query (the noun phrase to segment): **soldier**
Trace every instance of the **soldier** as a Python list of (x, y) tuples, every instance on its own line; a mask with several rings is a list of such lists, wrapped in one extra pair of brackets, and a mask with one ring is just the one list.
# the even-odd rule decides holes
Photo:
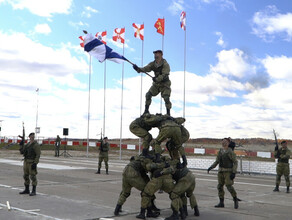
[(231, 148), (229, 148), (229, 142), (228, 138), (224, 138), (222, 141), (222, 147), (219, 151), (217, 155), (216, 161), (208, 168), (208, 172), (219, 164), (218, 177), (218, 184), (217, 188), (218, 190), (218, 194), (220, 201), (218, 205), (215, 205), (216, 208), (223, 208), (224, 206), (224, 190), (223, 188), (225, 184), (232, 196), (234, 201), (234, 208), (237, 209), (238, 207), (238, 201), (237, 194), (233, 186), (238, 164), (235, 153), (233, 152)]
[(61, 139), (58, 134), (57, 137), (55, 141), (55, 157), (59, 157), (59, 152)]
[[(30, 141), (22, 148), (20, 153), (23, 154), (24, 158), (23, 167), (24, 174), (23, 176), (24, 180), (25, 190), (19, 193), (20, 194), (28, 194), (31, 196), (35, 196), (36, 194), (37, 179), (36, 176), (38, 172), (37, 171), (37, 165), (39, 162), (39, 160), (41, 152), (39, 144), (34, 140), (35, 138), (35, 133), (30, 133), (29, 136)], [(30, 183), (30, 179), (32, 183), (32, 189), (31, 194), (29, 188)]]
[(170, 199), (172, 200), (171, 205), (173, 212), (171, 216), (165, 219), (167, 220), (178, 219), (179, 219), (178, 212), (179, 210), (181, 214), (181, 219), (185, 219), (185, 218), (187, 214), (187, 203), (186, 199), (184, 195), (186, 194), (190, 201), (191, 207), (194, 211), (194, 212), (195, 217), (200, 215), (196, 199), (194, 193), (193, 194), (195, 187), (196, 183), (195, 181), (195, 177), (189, 169), (181, 164), (178, 164), (177, 168), (179, 168), (174, 172), (172, 176), (176, 183), (170, 194)]
[(98, 167), (98, 172), (97, 170), (96, 174), (100, 174), (100, 172), (102, 161), (104, 161), (106, 170), (106, 174), (108, 174), (108, 155), (109, 147), (108, 138), (106, 137), (104, 137), (103, 140), (100, 140), (100, 148)]
[(154, 71), (155, 76), (151, 79), (153, 79), (153, 83), (150, 89), (149, 90), (146, 94), (145, 110), (143, 114), (148, 113), (149, 113), (149, 107), (151, 103), (151, 100), (152, 96), (156, 96), (160, 93), (165, 102), (166, 110), (168, 115), (170, 115), (170, 110), (172, 106), (171, 101), (170, 103), (171, 86), (171, 82), (169, 79), (170, 66), (169, 65), (165, 59), (163, 59), (163, 53), (161, 50), (157, 50), (153, 52), (155, 60), (151, 62), (146, 66), (140, 69), (137, 65), (133, 65), (133, 67), (138, 73), (143, 72), (147, 72)]
[(281, 176), (284, 175), (286, 181), (286, 185), (287, 189), (286, 192), (289, 193), (290, 181), (289, 177), (290, 175), (289, 161), (291, 153), (291, 152), (287, 147), (287, 141), (283, 141), (282, 140), (281, 145), (282, 146), (279, 150), (277, 146), (275, 148), (275, 153), (274, 151), (275, 158), (278, 158), (278, 161), (276, 170), (277, 174), (276, 179), (276, 186), (274, 190), (273, 191), (279, 192), (279, 187), (281, 180)]
[[(119, 215), (119, 213), (121, 210), (122, 205), (125, 203), (126, 199), (130, 196), (131, 192), (131, 188), (133, 187), (142, 192), (144, 189), (146, 185), (150, 180), (145, 169), (145, 161), (148, 160), (152, 160), (140, 155), (141, 156), (132, 156), (130, 160), (130, 163), (125, 167), (123, 171), (122, 188), (122, 192), (121, 192), (114, 212), (115, 216)], [(152, 204), (152, 208), (151, 206), (152, 211), (161, 211), (155, 206), (154, 201), (155, 196), (151, 201)]]

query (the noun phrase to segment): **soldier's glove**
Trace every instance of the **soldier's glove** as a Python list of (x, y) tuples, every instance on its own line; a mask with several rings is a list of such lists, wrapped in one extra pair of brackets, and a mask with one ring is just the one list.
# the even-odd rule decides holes
[(141, 72), (140, 68), (135, 64), (133, 65), (133, 69), (137, 71), (139, 74)]
[(157, 82), (157, 81), (156, 77), (154, 77), (152, 78), (153, 82)]
[(230, 175), (230, 179), (233, 180), (234, 179), (236, 174), (235, 173), (231, 173)]
[(33, 170), (36, 170), (37, 166), (36, 162), (35, 164), (34, 162), (31, 166), (32, 171)]
[(210, 166), (207, 170), (208, 174), (212, 168)]
[(176, 168), (178, 169), (180, 169), (184, 168), (183, 164), (179, 162), (178, 161)]
[(157, 171), (154, 171), (153, 176), (155, 178), (157, 178), (163, 175), (159, 170), (155, 170)]

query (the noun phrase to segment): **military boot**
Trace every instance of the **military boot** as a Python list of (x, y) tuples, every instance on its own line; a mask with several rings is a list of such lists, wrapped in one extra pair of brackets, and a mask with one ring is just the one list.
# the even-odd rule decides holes
[(290, 193), (289, 186), (287, 186), (287, 188), (286, 193)]
[(100, 174), (100, 168), (98, 168), (98, 172), (97, 170), (96, 174)]
[(149, 105), (145, 105), (145, 109), (143, 115), (148, 114), (149, 114)]
[(155, 218), (159, 216), (160, 214), (160, 212), (153, 212), (151, 208), (152, 207), (148, 207), (147, 209), (147, 213), (146, 217), (153, 218)]
[(238, 198), (236, 197), (233, 198), (234, 204), (234, 208), (237, 209), (238, 209)]
[(167, 115), (171, 116), (170, 115), (170, 109), (167, 108), (166, 111), (167, 109)]
[(276, 186), (273, 191), (275, 192), (279, 192), (279, 185), (276, 185)]
[(29, 185), (25, 185), (25, 190), (21, 192), (18, 193), (20, 194), (30, 194), (29, 187)]
[(183, 209), (185, 213), (186, 216), (188, 216), (188, 214), (187, 205), (183, 205)]
[(221, 199), (220, 197), (220, 201), (216, 206), (215, 204), (215, 208), (224, 208), (224, 199)]
[(185, 220), (186, 219), (186, 215), (183, 207), (182, 207), (179, 209), (180, 215), (181, 220)]
[(164, 219), (167, 220), (179, 220), (179, 216), (177, 211), (173, 209), (172, 208), (173, 212), (172, 215)]
[[(200, 216), (199, 210), (197, 204), (194, 208), (194, 215), (196, 216)], [(223, 205), (224, 205), (224, 204), (223, 203)]]
[(146, 209), (145, 208), (141, 208), (140, 211), (139, 215), (136, 216), (136, 218), (142, 219), (146, 219), (145, 214)]
[(154, 204), (154, 199), (152, 199), (151, 202), (151, 207), (152, 211), (156, 212), (160, 212), (160, 209), (156, 207), (155, 202)]
[(107, 176), (109, 173), (108, 172), (108, 168), (106, 168), (106, 172)]
[(36, 194), (36, 186), (33, 186), (33, 188), (30, 194), (28, 195), (32, 196), (35, 196)]
[(121, 208), (122, 206), (118, 204), (117, 203), (114, 213), (115, 216), (118, 216), (120, 211), (121, 211)]

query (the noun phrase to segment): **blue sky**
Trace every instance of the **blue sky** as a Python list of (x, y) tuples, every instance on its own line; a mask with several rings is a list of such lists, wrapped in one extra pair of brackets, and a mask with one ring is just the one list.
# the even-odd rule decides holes
[[(114, 43), (111, 39), (114, 28), (126, 28), (125, 57), (140, 66), (142, 41), (134, 37), (132, 23), (145, 24), (144, 57), (144, 65), (153, 60), (152, 50), (161, 49), (162, 36), (155, 31), (154, 24), (158, 18), (165, 17), (164, 57), (171, 66), (172, 93), (171, 100), (173, 104), (172, 116), (182, 116), (183, 96), (184, 32), (180, 27), (179, 16), (183, 9), (187, 14), (186, 107), (186, 127), (190, 132), (192, 138), (201, 137), (257, 137), (272, 138), (272, 128), (276, 129), (281, 138), (289, 138), (292, 119), (290, 115), (292, 108), (291, 104), (292, 56), (291, 48), (292, 34), (292, 6), (290, 1), (252, 0), (239, 1), (225, 0), (185, 0), (137, 1), (91, 0), (81, 1), (65, 0), (61, 1), (19, 0), (0, 0), (0, 12), (2, 18), (0, 24), (0, 83), (1, 87), (0, 96), (1, 101), (0, 120), (3, 120), (1, 135), (14, 136), (21, 132), (21, 122), (24, 121), (28, 130), (33, 131), (36, 124), (36, 112), (38, 99), (38, 126), (42, 128), (39, 136), (46, 137), (55, 136), (62, 133), (62, 127), (68, 127), (71, 137), (87, 138), (88, 88), (88, 74), (89, 58), (79, 45), (79, 37), (84, 29), (93, 34), (106, 30), (108, 46), (122, 54), (122, 45)], [(122, 65), (107, 61), (106, 66), (106, 107), (105, 134), (111, 138), (120, 138), (120, 127), (121, 83)], [(128, 130), (129, 123), (140, 115), (140, 75), (135, 72), (130, 64), (124, 63), (124, 84), (123, 137), (134, 137)], [(103, 100), (104, 64), (92, 59), (91, 97), (90, 108), (90, 137), (94, 139), (103, 127)], [(143, 76), (142, 103), (144, 107), (144, 96), (151, 84), (151, 78)], [(155, 97), (150, 108), (151, 113), (160, 112), (160, 97)], [(40, 88), (38, 97), (35, 88)], [(153, 134), (157, 134), (157, 130), (153, 129)]]

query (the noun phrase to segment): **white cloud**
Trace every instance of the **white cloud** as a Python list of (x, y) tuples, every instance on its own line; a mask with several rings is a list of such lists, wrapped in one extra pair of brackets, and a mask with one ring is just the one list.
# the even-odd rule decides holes
[(273, 78), (275, 79), (290, 80), (291, 82), (292, 78), (292, 57), (287, 57), (283, 55), (279, 57), (274, 57), (268, 56), (264, 59), (262, 61), (263, 64), (266, 69), (268, 74)]
[(167, 10), (171, 12), (172, 15), (176, 15), (184, 10), (183, 3), (184, 5), (184, 0), (172, 0), (172, 2), (167, 9)]
[(271, 41), (277, 36), (283, 37), (285, 40), (290, 41), (292, 40), (292, 25), (291, 27), (292, 19), (292, 13), (288, 13), (284, 14), (279, 13), (277, 7), (273, 5), (271, 6), (267, 6), (264, 10), (256, 12), (253, 17), (252, 22), (252, 29), (254, 34), (268, 42)]
[(246, 75), (250, 75), (255, 73), (255, 67), (249, 64), (247, 55), (244, 54), (244, 52), (236, 48), (235, 49), (227, 50), (223, 50), (218, 53), (217, 54), (218, 62), (215, 66), (211, 66), (211, 71), (220, 73), (221, 74), (234, 76), (240, 78), (244, 77)]
[(51, 33), (51, 29), (49, 25), (47, 24), (37, 24), (34, 29), (34, 31), (37, 33), (44, 34), (48, 35), (47, 34)]
[(236, 6), (234, 2), (229, 0), (201, 0), (203, 3), (208, 4), (215, 4), (220, 6), (218, 7), (222, 10), (232, 10), (236, 12), (237, 10)]
[(89, 24), (85, 22), (79, 21), (80, 22), (75, 22), (69, 21), (69, 25), (70, 25), (75, 28), (78, 29), (81, 27), (89, 27)]
[(222, 47), (223, 48), (227, 47), (226, 46), (226, 42), (224, 42), (223, 38), (223, 34), (220, 32), (215, 32), (216, 35), (220, 37), (219, 38), (216, 43), (218, 45)]
[(92, 16), (92, 13), (99, 13), (99, 11), (95, 9), (90, 7), (91, 6), (87, 6), (83, 8), (86, 9), (82, 12), (81, 16), (89, 18)]
[(55, 0), (46, 1), (34, 0), (6, 0), (6, 2), (12, 5), (13, 9), (21, 9), (19, 10), (27, 9), (33, 14), (44, 17), (52, 17), (53, 14), (68, 14), (70, 13), (70, 9), (72, 5), (72, 0), (61, 0), (63, 1)]

